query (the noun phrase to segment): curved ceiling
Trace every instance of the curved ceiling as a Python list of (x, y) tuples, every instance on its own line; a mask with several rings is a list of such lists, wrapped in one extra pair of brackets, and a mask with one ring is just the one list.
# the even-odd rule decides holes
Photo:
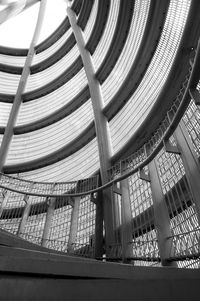
[[(77, 16), (77, 22), (84, 34), (85, 46), (91, 55), (96, 77), (100, 84), (103, 102), (103, 113), (108, 121), (108, 129), (112, 146), (112, 164), (124, 156), (129, 154), (142, 145), (159, 123), (175, 97), (187, 72), (190, 53), (197, 43), (200, 31), (198, 12), (200, 8), (200, 2), (195, 0), (188, 1), (164, 0), (134, 0), (74, 0), (71, 5)], [(25, 90), (22, 96), (22, 102), (4, 167), (4, 173), (18, 173), (22, 177), (40, 181), (58, 181), (78, 179), (90, 176), (99, 169), (99, 159), (92, 103), (87, 79), (79, 50), (67, 16), (52, 35), (35, 47), (35, 52)], [(25, 61), (29, 49), (19, 49), (0, 46), (0, 142), (3, 136)]]

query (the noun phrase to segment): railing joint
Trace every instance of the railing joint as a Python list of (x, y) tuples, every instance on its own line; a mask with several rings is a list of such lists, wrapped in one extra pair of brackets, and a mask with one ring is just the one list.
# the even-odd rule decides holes
[(200, 104), (200, 94), (198, 90), (196, 89), (189, 89), (189, 93), (191, 97), (197, 106), (199, 106)]
[(163, 142), (164, 148), (167, 153), (179, 154), (180, 155), (181, 153), (178, 148), (177, 146), (173, 145), (172, 144), (170, 141), (171, 140), (163, 140)]
[(143, 168), (141, 169), (139, 169), (139, 177), (142, 181), (143, 180), (147, 182), (151, 182), (151, 180), (149, 174), (146, 174)]
[(115, 185), (113, 185), (112, 188), (114, 193), (119, 194), (117, 195), (122, 195), (121, 189), (119, 188)]

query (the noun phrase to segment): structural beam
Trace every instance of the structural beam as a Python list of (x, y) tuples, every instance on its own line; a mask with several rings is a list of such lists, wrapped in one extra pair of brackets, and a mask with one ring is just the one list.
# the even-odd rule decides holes
[[(84, 39), (83, 33), (81, 29), (77, 23), (76, 15), (70, 7), (70, 2), (67, 8), (67, 13), (76, 41), (83, 63), (88, 82), (93, 109), (95, 126), (99, 153), (100, 169), (102, 184), (108, 183), (108, 176), (107, 171), (110, 166), (110, 160), (112, 152), (111, 141), (108, 128), (108, 122), (106, 118), (103, 113), (103, 101), (100, 84), (95, 75), (95, 71), (92, 59), (90, 52), (86, 49), (86, 45)], [(106, 250), (106, 254), (109, 255), (110, 251), (110, 246), (114, 245), (117, 239), (115, 236), (117, 226), (116, 225), (114, 214), (116, 205), (111, 189), (106, 189), (103, 193), (103, 201), (102, 203), (104, 215), (105, 235)]]
[(95, 228), (95, 234), (94, 253), (94, 257), (97, 258), (102, 258), (103, 254), (103, 205), (102, 207), (103, 199), (103, 195), (102, 191), (99, 191), (97, 196), (96, 203), (96, 209)]
[(31, 66), (35, 50), (34, 50), (38, 40), (40, 31), (44, 17), (45, 8), (46, 6), (47, 0), (41, 0), (39, 12), (36, 27), (34, 33), (26, 59), (24, 67), (22, 73), (14, 100), (9, 117), (7, 125), (5, 129), (4, 135), (2, 141), (0, 149), (0, 171), (2, 171), (6, 159), (13, 134), (14, 127), (17, 119), (18, 114), (22, 100), (22, 95), (25, 89), (28, 77), (30, 73), (30, 66)]
[[(31, 209), (31, 205), (32, 205), (30, 200), (30, 196), (27, 194), (28, 195), (24, 195), (24, 199), (23, 200), (25, 203), (24, 209), (22, 215), (21, 219), (17, 233), (18, 237), (19, 236), (24, 233), (26, 223), (28, 219)], [(34, 182), (33, 181), (30, 187), (30, 192), (31, 192), (34, 186)]]
[(131, 203), (130, 196), (129, 183), (128, 179), (125, 179), (120, 182), (121, 192), (121, 219), (122, 225), (121, 229), (122, 229), (121, 233), (122, 253), (122, 259), (125, 264), (131, 260), (128, 259), (133, 257), (133, 248), (132, 239), (133, 235), (132, 224), (132, 218)]
[(175, 131), (174, 136), (178, 147), (181, 153), (181, 159), (182, 159), (186, 175), (190, 188), (195, 206), (198, 219), (200, 225), (200, 166), (198, 158), (194, 150), (191, 139), (190, 138), (187, 129), (184, 124), (182, 120), (179, 124), (179, 125)]
[(163, 266), (176, 266), (176, 263), (167, 261), (167, 260), (170, 256), (171, 252), (173, 252), (173, 242), (171, 236), (172, 235), (170, 227), (170, 220), (167, 206), (165, 200), (160, 181), (156, 159), (154, 159), (148, 165), (149, 169), (151, 189), (152, 191), (153, 205), (154, 213), (155, 227), (157, 231), (158, 243), (159, 250), (161, 259), (161, 262)]
[(89, 52), (85, 47), (85, 43), (82, 30), (77, 24), (76, 16), (72, 9), (68, 5), (67, 9), (67, 13), (76, 41), (83, 62), (84, 68), (87, 78), (92, 102), (97, 139), (100, 159), (100, 163), (101, 175), (103, 183), (107, 182), (107, 170), (110, 166), (110, 161), (112, 150), (110, 139), (107, 127), (107, 120), (102, 111), (103, 109), (103, 100), (101, 91), (101, 87), (99, 82), (95, 76), (95, 72), (93, 63), (92, 58)]
[(50, 233), (52, 221), (54, 213), (55, 208), (55, 204), (56, 200), (55, 198), (50, 198), (47, 202), (48, 206), (47, 211), (45, 223), (43, 232), (42, 241), (42, 246), (44, 247), (48, 247), (48, 242), (50, 237)]
[(80, 197), (76, 197), (74, 201), (74, 205), (72, 211), (71, 219), (70, 230), (68, 244), (68, 252), (73, 254), (75, 245), (78, 229), (78, 222), (79, 212), (80, 202), (81, 198)]
[(26, 195), (25, 194), (24, 201), (26, 204), (24, 208), (24, 209), (20, 223), (17, 233), (18, 237), (19, 236), (24, 233), (26, 223), (29, 216), (29, 215), (31, 208), (31, 202), (29, 201), (29, 197), (30, 196)]

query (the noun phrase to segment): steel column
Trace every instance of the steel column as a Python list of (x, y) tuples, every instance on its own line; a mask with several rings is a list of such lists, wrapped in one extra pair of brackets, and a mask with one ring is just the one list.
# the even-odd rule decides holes
[[(78, 26), (76, 16), (72, 10), (68, 5), (67, 9), (67, 13), (79, 50), (83, 63), (88, 82), (92, 103), (94, 115), (94, 119), (97, 139), (99, 155), (101, 177), (102, 179), (102, 184), (105, 184), (108, 180), (107, 170), (109, 169), (110, 165), (110, 160), (112, 152), (111, 141), (110, 139), (107, 120), (103, 113), (103, 100), (101, 91), (101, 87), (99, 82), (95, 76), (95, 72), (92, 59), (90, 52), (86, 49), (83, 34), (81, 28)], [(103, 193), (103, 207), (105, 227), (105, 232), (106, 254), (109, 255), (110, 251), (110, 246), (116, 243), (115, 231), (117, 227), (115, 221), (114, 215), (115, 209), (114, 210), (115, 204), (111, 189), (106, 189)]]
[(174, 135), (177, 145), (177, 146), (180, 151), (181, 156), (183, 163), (186, 175), (191, 191), (195, 205), (196, 210), (199, 224), (200, 226), (200, 166), (199, 161), (195, 152), (190, 138), (187, 129), (184, 124), (182, 120), (179, 124), (179, 125), (175, 131)]
[(30, 66), (31, 66), (35, 50), (34, 49), (38, 40), (40, 31), (42, 25), (46, 4), (47, 0), (41, 0), (40, 8), (39, 12), (36, 26), (32, 41), (31, 42), (27, 57), (25, 63), (19, 83), (17, 90), (12, 107), (9, 117), (7, 125), (5, 129), (4, 135), (2, 141), (0, 149), (0, 171), (2, 171), (2, 169), (5, 163), (11, 141), (13, 134), (14, 127), (17, 119), (18, 114), (22, 100), (22, 95), (25, 89), (28, 77), (30, 73)]
[(158, 243), (159, 250), (160, 252), (161, 262), (163, 266), (176, 266), (176, 263), (167, 261), (167, 260), (170, 256), (170, 254), (173, 250), (173, 242), (171, 236), (172, 234), (170, 228), (170, 220), (168, 210), (163, 193), (159, 176), (157, 164), (156, 159), (154, 159), (148, 164), (149, 170), (150, 182), (151, 186), (153, 202), (154, 215), (155, 227), (157, 231)]
[(121, 238), (122, 246), (122, 258), (124, 263), (129, 262), (129, 258), (133, 257), (133, 249), (132, 241), (133, 237), (132, 230), (132, 219), (131, 206), (130, 195), (129, 184), (128, 179), (125, 179), (120, 182), (121, 194), (121, 206), (122, 232), (122, 240)]
[(46, 202), (48, 202), (48, 206), (47, 210), (46, 219), (43, 232), (42, 241), (42, 245), (43, 247), (47, 247), (48, 245), (48, 241), (50, 236), (50, 232), (52, 220), (54, 213), (55, 207), (55, 203), (56, 199), (55, 198), (51, 198)]
[(97, 258), (102, 258), (103, 254), (103, 196), (101, 191), (99, 191), (97, 196), (96, 203), (96, 209), (95, 228), (95, 242), (94, 257)]
[(78, 198), (75, 198), (71, 218), (70, 230), (68, 244), (68, 252), (73, 253), (74, 251), (74, 245), (76, 241), (76, 239), (78, 228), (78, 222), (79, 212), (80, 202), (81, 198), (80, 197), (76, 197)]
[(26, 203), (26, 205), (25, 205), (21, 220), (17, 233), (18, 237), (19, 236), (24, 233), (24, 231), (27, 220), (28, 219), (31, 207), (31, 204), (29, 200), (29, 196), (27, 194), (24, 199), (24, 200)]

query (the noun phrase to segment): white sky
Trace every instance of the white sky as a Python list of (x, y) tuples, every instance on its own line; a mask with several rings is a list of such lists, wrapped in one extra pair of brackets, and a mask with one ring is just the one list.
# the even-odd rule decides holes
[[(37, 18), (39, 6), (39, 2), (17, 16), (13, 17), (4, 23), (0, 25), (0, 45), (11, 47), (20, 48), (28, 48), (30, 44), (33, 34)], [(40, 35), (39, 42), (43, 41), (47, 37), (58, 27), (66, 16), (66, 10), (67, 6), (65, 0), (48, 0), (47, 3), (44, 21), (42, 27), (41, 33)]]

